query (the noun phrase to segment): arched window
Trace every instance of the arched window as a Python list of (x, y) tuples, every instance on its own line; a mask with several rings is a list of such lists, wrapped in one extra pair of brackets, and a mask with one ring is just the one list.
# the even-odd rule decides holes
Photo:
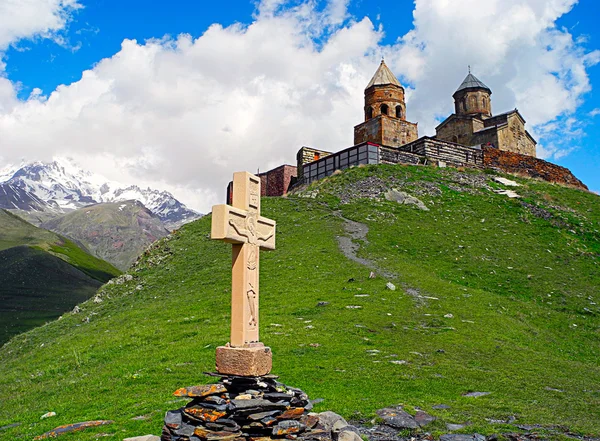
[(372, 107), (368, 107), (366, 110), (366, 120), (368, 120), (372, 119), (373, 115), (373, 109)]
[(484, 96), (482, 99), (482, 105), (485, 110), (487, 106), (486, 99)]
[(403, 118), (402, 107), (399, 105), (395, 107), (396, 113), (396, 117), (399, 118)]
[(452, 138), (452, 142), (457, 143), (458, 143), (458, 138), (455, 134)]
[(473, 109), (474, 111), (477, 107), (477, 99), (474, 95), (471, 99)]
[(380, 108), (381, 114), (389, 115), (388, 114), (388, 105), (386, 104), (382, 104)]
[(465, 98), (461, 100), (461, 105), (463, 113), (464, 112), (466, 112), (466, 98)]

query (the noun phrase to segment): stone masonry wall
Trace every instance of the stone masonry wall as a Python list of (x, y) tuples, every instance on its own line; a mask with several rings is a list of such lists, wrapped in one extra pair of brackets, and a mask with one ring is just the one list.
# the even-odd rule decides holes
[(568, 169), (528, 155), (505, 151), (490, 147), (482, 147), (484, 166), (490, 168), (498, 169), (502, 171), (510, 173), (523, 174), (531, 177), (544, 179), (544, 180), (561, 184), (571, 185), (588, 191), (588, 187), (573, 175)]
[[(396, 117), (396, 107), (400, 106), (401, 109), (399, 118), (405, 119), (406, 115), (406, 108), (404, 98), (404, 89), (395, 85), (390, 84), (385, 86), (379, 85), (365, 90), (365, 121), (375, 117), (382, 114), (381, 109), (381, 104), (386, 104), (388, 107), (388, 116)], [(371, 118), (367, 115), (369, 107), (371, 108)]]
[(460, 92), (455, 93), (454, 97), (455, 103), (455, 114), (483, 114), (489, 116), (492, 114), (491, 109), (491, 100), (488, 92), (480, 90), (475, 91), (471, 90), (469, 91), (465, 90)]
[(498, 128), (498, 144), (493, 144), (502, 150), (518, 153), (535, 157), (536, 155), (536, 145), (526, 132), (523, 121), (519, 118), (517, 114), (515, 113), (508, 116), (507, 121), (508, 125)]
[(358, 125), (354, 129), (354, 143), (355, 145), (367, 142), (393, 147), (401, 146), (416, 140), (418, 137), (418, 128), (416, 124), (397, 118), (388, 117), (383, 115), (378, 116)]
[(383, 128), (382, 133), (382, 140), (381, 144), (387, 146), (401, 146), (416, 140), (418, 137), (418, 129), (416, 124), (400, 119), (383, 117), (382, 124)]
[(436, 138), (445, 141), (463, 144), (464, 145), (476, 145), (473, 141), (473, 132), (478, 130), (483, 129), (483, 122), (474, 118), (466, 117), (454, 116), (448, 123), (436, 129)]
[(423, 164), (427, 163), (427, 158), (417, 154), (413, 153), (405, 152), (400, 150), (389, 148), (384, 147), (380, 147), (380, 163), (391, 164), (409, 164), (416, 165)]
[(331, 152), (321, 150), (310, 147), (303, 146), (297, 153), (297, 177), (300, 182), (303, 178), (302, 174), (303, 172), (303, 165), (310, 163), (324, 157), (328, 156), (332, 154)]
[(457, 144), (428, 137), (423, 137), (414, 142), (399, 148), (399, 150), (424, 156), (431, 160), (444, 162), (452, 165), (481, 166), (483, 163), (482, 150)]
[(287, 193), (291, 185), (292, 185), (296, 182), (297, 172), (297, 166), (283, 165), (276, 168), (258, 175), (261, 179), (261, 196), (281, 196)]

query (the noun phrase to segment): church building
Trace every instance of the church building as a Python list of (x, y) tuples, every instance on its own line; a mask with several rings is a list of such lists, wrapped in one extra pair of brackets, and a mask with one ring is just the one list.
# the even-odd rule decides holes
[(491, 97), (492, 91), (469, 71), (468, 75), (453, 95), (455, 107), (455, 112), (436, 127), (436, 139), (443, 140), (468, 146), (483, 145), (490, 145), (500, 150), (513, 152), (535, 157), (537, 143), (525, 128), (525, 120), (517, 109), (501, 114), (493, 116), (491, 108)]
[[(455, 112), (437, 126), (435, 136), (423, 136), (419, 138), (417, 124), (406, 120), (405, 90), (396, 77), (382, 60), (374, 75), (364, 91), (364, 121), (354, 127), (354, 146), (335, 152), (310, 147), (302, 147), (297, 153), (295, 166), (286, 164), (258, 175), (262, 180), (262, 196), (281, 196), (295, 186), (309, 183), (350, 167), (374, 164), (404, 164), (485, 168), (520, 174), (587, 189), (569, 170), (536, 157), (536, 142), (525, 128), (525, 120), (517, 109), (497, 115), (492, 115), (491, 90), (470, 72), (453, 95)], [(231, 183), (226, 194), (230, 200), (232, 187)]]

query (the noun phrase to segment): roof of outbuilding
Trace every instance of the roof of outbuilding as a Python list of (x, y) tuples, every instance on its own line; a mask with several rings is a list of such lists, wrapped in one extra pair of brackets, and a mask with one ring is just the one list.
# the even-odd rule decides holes
[(456, 91), (457, 92), (467, 89), (476, 88), (480, 88), (485, 89), (491, 93), (491, 89), (469, 72), (465, 79), (464, 80)]
[(378, 85), (385, 85), (392, 84), (397, 86), (402, 87), (399, 81), (385, 63), (383, 59), (380, 65), (369, 83), (366, 88)]

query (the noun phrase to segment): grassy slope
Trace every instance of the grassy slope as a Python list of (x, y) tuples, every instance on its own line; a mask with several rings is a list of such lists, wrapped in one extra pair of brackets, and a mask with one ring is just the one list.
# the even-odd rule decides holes
[(146, 247), (159, 238), (166, 236), (168, 232), (160, 220), (141, 204), (134, 201), (124, 201), (126, 202), (97, 204), (82, 208), (51, 219), (41, 225), (47, 229), (77, 240), (90, 250), (92, 254), (111, 263), (122, 270), (126, 270)]
[[(518, 190), (528, 202), (547, 211), (532, 210), (515, 200), (457, 182), (476, 174), (419, 167), (382, 166), (361, 168), (319, 183), (320, 193), (316, 200), (293, 197), (265, 199), (262, 213), (278, 221), (277, 250), (261, 257), (261, 339), (274, 349), (274, 370), (286, 383), (306, 389), (310, 396), (326, 398), (318, 409), (332, 409), (350, 417), (371, 417), (377, 408), (398, 403), (421, 407), (448, 422), (472, 422), (468, 430), (486, 433), (515, 429), (486, 421), (516, 415), (520, 423), (561, 424), (581, 433), (599, 434), (600, 393), (598, 285), (600, 207), (596, 195), (529, 180)], [(28, 439), (55, 426), (90, 419), (114, 419), (117, 424), (68, 436), (63, 439), (92, 440), (101, 431), (122, 437), (159, 432), (164, 411), (180, 406), (170, 393), (181, 386), (212, 381), (201, 373), (214, 367), (214, 347), (228, 341), (230, 246), (208, 240), (211, 217), (207, 217), (183, 227), (178, 233), (161, 241), (131, 273), (135, 279), (102, 287), (103, 303), (83, 303), (81, 312), (17, 337), (0, 350), (0, 426), (20, 422), (21, 426), (0, 431), (0, 439)], [(373, 259), (384, 269), (399, 275), (394, 284), (411, 290), (386, 291), (384, 278), (368, 279), (369, 270), (345, 258), (338, 250), (335, 236), (342, 233), (342, 222), (333, 210), (370, 225), (369, 244), (361, 248), (361, 256)], [(342, 205), (334, 194), (373, 174), (386, 185), (400, 187), (419, 196), (432, 210), (427, 212), (381, 200), (361, 200)], [(468, 391), (492, 391), (492, 395), (474, 399), (461, 396)], [(56, 419), (40, 420), (39, 416), (48, 411), (58, 412)], [(450, 404), (449, 410), (432, 410), (432, 404)], [(415, 298), (414, 292), (437, 299)], [(407, 364), (393, 364), (390, 360), (405, 360)], [(319, 301), (331, 302), (325, 307), (316, 306)], [(147, 420), (132, 420), (143, 414)]]
[(46, 252), (26, 246), (19, 246), (0, 251), (0, 266), (2, 270), (0, 274), (0, 343), (4, 343), (11, 336), (31, 329), (47, 321), (53, 320), (75, 305), (92, 297), (102, 283), (90, 277), (64, 261)]
[(20, 218), (4, 210), (0, 210), (0, 267), (2, 271), (0, 275), (0, 344), (6, 342), (11, 336), (54, 319), (78, 303), (90, 297), (101, 284), (121, 273), (110, 264), (87, 253), (70, 240), (49, 231), (33, 226)]

